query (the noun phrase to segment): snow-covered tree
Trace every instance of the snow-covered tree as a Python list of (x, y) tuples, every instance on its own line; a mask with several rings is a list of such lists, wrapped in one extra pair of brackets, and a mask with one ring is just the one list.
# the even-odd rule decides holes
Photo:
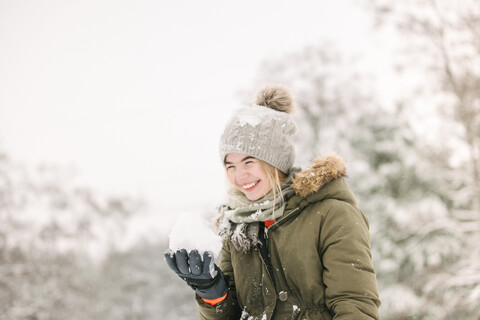
[(0, 319), (93, 319), (92, 302), (99, 300), (97, 288), (104, 282), (98, 275), (97, 264), (91, 259), (114, 248), (116, 241), (123, 233), (126, 218), (139, 212), (142, 203), (137, 200), (119, 197), (109, 197), (100, 195), (89, 188), (76, 186), (69, 172), (61, 169), (44, 166), (34, 169), (23, 166), (13, 161), (4, 153), (0, 153)]
[(437, 109), (438, 113), (443, 116), (442, 125), (438, 129), (443, 131), (448, 130), (448, 134), (443, 133), (444, 143), (454, 146), (450, 158), (457, 163), (458, 171), (464, 175), (463, 179), (468, 182), (470, 194), (463, 205), (480, 211), (480, 6), (476, 0), (455, 1), (445, 0), (419, 0), (397, 1), (367, 0), (378, 23), (376, 28), (392, 30), (399, 39), (397, 65), (406, 74), (414, 72), (421, 75), (422, 80), (416, 91), (425, 96), (429, 104)]
[(397, 61), (398, 69), (403, 71), (403, 75), (416, 74), (420, 85), (416, 89), (417, 98), (413, 98), (408, 102), (419, 109), (427, 103), (441, 118), (440, 124), (432, 129), (437, 140), (427, 140), (430, 150), (432, 142), (437, 144), (437, 153), (430, 153), (431, 167), (436, 169), (438, 176), (443, 176), (445, 181), (436, 181), (436, 189), (442, 189), (441, 202), (446, 210), (444, 217), (421, 227), (415, 233), (428, 235), (449, 234), (450, 238), (443, 247), (438, 246), (430, 250), (437, 253), (451, 246), (451, 261), (444, 263), (452, 266), (438, 271), (422, 288), (451, 312), (445, 318), (466, 318), (478, 309), (478, 303), (480, 296), (480, 257), (477, 243), (480, 239), (480, 149), (480, 7), (477, 1), (420, 0), (398, 1), (369, 1), (380, 30), (389, 29), (399, 38)]

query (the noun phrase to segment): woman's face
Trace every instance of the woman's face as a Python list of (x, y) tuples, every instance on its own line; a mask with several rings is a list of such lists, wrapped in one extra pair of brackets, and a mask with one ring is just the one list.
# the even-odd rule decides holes
[(236, 153), (228, 153), (225, 159), (225, 165), (229, 181), (235, 188), (244, 193), (248, 200), (254, 201), (264, 197), (272, 188), (271, 183), (261, 166), (258, 159), (244, 154)]

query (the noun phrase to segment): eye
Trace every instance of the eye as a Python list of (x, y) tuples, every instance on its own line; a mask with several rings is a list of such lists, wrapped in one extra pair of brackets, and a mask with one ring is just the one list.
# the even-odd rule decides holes
[(228, 165), (230, 166), (226, 166), (226, 170), (229, 171), (229, 170), (234, 168), (234, 166)]

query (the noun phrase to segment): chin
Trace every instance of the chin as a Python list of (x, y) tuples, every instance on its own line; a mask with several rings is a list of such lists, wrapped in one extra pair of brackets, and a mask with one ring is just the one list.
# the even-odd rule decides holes
[(249, 199), (251, 201), (255, 201), (260, 199), (265, 196), (263, 195), (246, 195), (247, 199)]

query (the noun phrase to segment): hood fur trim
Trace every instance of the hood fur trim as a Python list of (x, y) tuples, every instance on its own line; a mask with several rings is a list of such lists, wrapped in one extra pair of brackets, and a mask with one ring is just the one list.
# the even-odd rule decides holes
[(342, 158), (335, 154), (331, 154), (319, 157), (315, 159), (310, 167), (296, 174), (292, 185), (297, 195), (305, 196), (317, 191), (325, 185), (335, 179), (346, 176), (346, 171), (344, 162)]

